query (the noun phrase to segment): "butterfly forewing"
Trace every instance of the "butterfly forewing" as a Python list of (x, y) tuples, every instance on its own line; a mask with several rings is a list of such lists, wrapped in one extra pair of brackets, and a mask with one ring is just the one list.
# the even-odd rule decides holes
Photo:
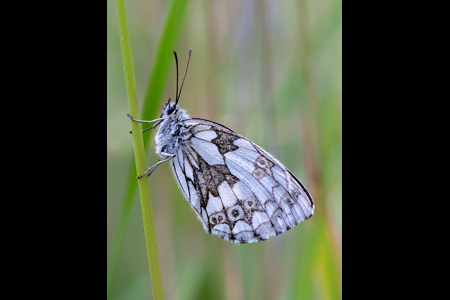
[(313, 200), (301, 183), (289, 170), (271, 155), (251, 141), (220, 124), (202, 119), (189, 119), (184, 122), (189, 128), (190, 136), (172, 161), (172, 168), (182, 191), (194, 210), (206, 231), (237, 243), (249, 243), (261, 241), (290, 229), (313, 214), (314, 208)]

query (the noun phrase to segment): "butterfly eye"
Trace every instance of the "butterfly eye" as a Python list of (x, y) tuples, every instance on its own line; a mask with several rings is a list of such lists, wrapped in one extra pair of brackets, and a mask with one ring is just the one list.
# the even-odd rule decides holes
[(214, 216), (211, 220), (212, 223), (215, 224), (216, 224), (217, 221), (215, 217)]
[(175, 110), (175, 105), (172, 106), (171, 107), (169, 103), (169, 107), (167, 112), (170, 116)]
[(224, 217), (220, 216), (218, 218), (219, 222), (222, 222), (223, 218)]

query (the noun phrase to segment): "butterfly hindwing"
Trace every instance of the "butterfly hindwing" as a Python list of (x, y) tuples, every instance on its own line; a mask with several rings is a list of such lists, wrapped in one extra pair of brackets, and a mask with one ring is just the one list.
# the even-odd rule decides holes
[(237, 243), (249, 243), (261, 241), (290, 229), (313, 214), (314, 208), (313, 200), (301, 183), (289, 170), (271, 155), (251, 141), (220, 124), (202, 119), (190, 119), (185, 121), (189, 127), (191, 136), (186, 143), (172, 160), (172, 168), (182, 191), (196, 213), (206, 231)]

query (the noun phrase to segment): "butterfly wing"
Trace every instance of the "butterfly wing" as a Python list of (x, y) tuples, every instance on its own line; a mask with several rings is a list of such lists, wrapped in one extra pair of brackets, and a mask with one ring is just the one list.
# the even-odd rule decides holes
[(312, 216), (314, 209), (314, 204), (310, 195), (298, 179), (282, 164), (270, 154), (249, 140), (224, 126), (211, 121), (200, 119), (189, 119), (184, 122), (190, 129), (191, 136), (172, 161), (172, 168), (182, 191), (196, 213), (204, 228), (208, 232), (239, 244), (257, 242), (265, 240), (272, 236), (280, 234)]

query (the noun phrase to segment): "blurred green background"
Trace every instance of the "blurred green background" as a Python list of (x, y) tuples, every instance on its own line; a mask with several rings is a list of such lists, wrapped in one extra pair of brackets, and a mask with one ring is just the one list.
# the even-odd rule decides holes
[[(316, 207), (314, 216), (290, 231), (261, 243), (238, 245), (207, 234), (178, 188), (167, 163), (160, 166), (149, 179), (165, 299), (342, 299), (342, 2), (329, 0), (320, 1), (270, 0), (212, 1), (208, 0), (192, 1), (133, 0), (126, 2), (137, 89), (142, 117), (155, 118), (168, 98), (175, 98), (176, 72), (172, 49), (178, 53), (181, 82), (187, 61), (188, 49), (192, 46), (192, 57), (179, 103), (191, 116), (212, 120), (228, 127), (250, 139), (274, 155), (300, 179), (313, 197)], [(139, 197), (136, 189), (129, 184), (135, 176), (132, 139), (128, 132), (132, 128), (126, 115), (128, 109), (115, 1), (107, 0), (107, 240), (108, 272), (111, 277), (111, 299), (148, 299), (152, 297)], [(150, 131), (146, 158), (149, 167), (159, 159), (154, 152), (154, 131)], [(124, 239), (120, 241), (118, 256), (115, 264), (111, 262), (112, 248), (120, 230), (124, 231)], [(132, 199), (128, 221), (119, 226), (127, 195)], [(146, 104), (146, 98), (159, 93), (162, 95)], [(156, 59), (161, 50), (159, 65)], [(147, 113), (142, 111), (147, 104)]]

